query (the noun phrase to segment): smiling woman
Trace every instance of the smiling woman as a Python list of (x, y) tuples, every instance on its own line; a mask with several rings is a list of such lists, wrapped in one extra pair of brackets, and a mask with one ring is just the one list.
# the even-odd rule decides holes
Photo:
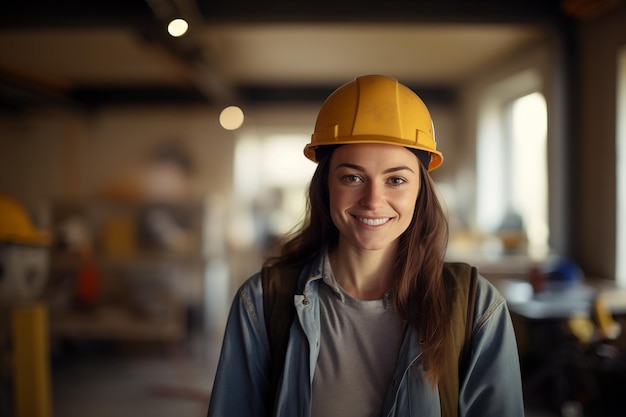
[(301, 228), (284, 242), (280, 256), (267, 259), (262, 270), (242, 284), (231, 307), (208, 413), (209, 417), (226, 415), (247, 416), (406, 416), (410, 415), (482, 417), (522, 417), (524, 413), (516, 341), (504, 298), (469, 265), (444, 263), (448, 232), (447, 222), (429, 173), (442, 163), (429, 111), (417, 95), (393, 78), (377, 75), (360, 77), (334, 91), (321, 108), (310, 143), (305, 146), (305, 155), (318, 164), (309, 186), (307, 216)]

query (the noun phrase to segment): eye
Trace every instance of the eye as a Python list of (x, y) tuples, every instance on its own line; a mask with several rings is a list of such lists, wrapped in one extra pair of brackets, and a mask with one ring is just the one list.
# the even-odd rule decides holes
[(388, 179), (388, 183), (389, 183), (394, 186), (397, 186), (405, 184), (407, 182), (405, 178), (399, 177), (392, 177)]
[(349, 174), (341, 177), (341, 180), (347, 183), (355, 183), (362, 182), (362, 180), (360, 176), (353, 174)]

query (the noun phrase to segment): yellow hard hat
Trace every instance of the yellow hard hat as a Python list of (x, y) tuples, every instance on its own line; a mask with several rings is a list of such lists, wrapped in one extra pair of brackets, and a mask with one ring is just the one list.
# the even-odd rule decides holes
[(411, 90), (393, 78), (380, 75), (369, 75), (359, 77), (335, 90), (325, 101), (318, 115), (311, 141), (304, 149), (306, 157), (317, 163), (315, 151), (319, 146), (364, 143), (374, 143), (393, 144), (428, 152), (431, 156), (428, 170), (433, 170), (441, 165), (443, 158), (441, 152), (437, 151), (433, 124), (429, 111), (421, 99)]
[(13, 243), (31, 245), (48, 245), (50, 242), (50, 237), (48, 233), (36, 229), (33, 225), (29, 217), (24, 209), (16, 199), (6, 194), (0, 193), (0, 242)]

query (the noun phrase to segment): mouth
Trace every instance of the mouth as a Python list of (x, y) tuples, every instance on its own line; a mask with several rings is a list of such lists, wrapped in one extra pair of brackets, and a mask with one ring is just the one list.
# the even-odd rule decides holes
[(358, 221), (366, 225), (371, 226), (378, 226), (382, 225), (386, 223), (391, 219), (387, 217), (383, 218), (369, 218), (354, 216)]

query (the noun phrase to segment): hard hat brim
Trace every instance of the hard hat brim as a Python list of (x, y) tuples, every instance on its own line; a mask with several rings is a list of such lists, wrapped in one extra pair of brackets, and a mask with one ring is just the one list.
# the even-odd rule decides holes
[[(350, 140), (345, 142), (339, 141), (335, 141), (332, 143), (314, 145), (310, 144), (306, 145), (304, 149), (304, 155), (310, 160), (316, 163), (318, 162), (316, 155), (316, 150), (321, 147), (326, 146), (333, 146), (357, 144), (390, 144), (388, 140), (377, 138), (362, 138), (358, 139), (352, 138)], [(425, 148), (416, 146), (404, 145), (406, 148), (422, 150), (427, 152), (431, 155), (431, 159), (428, 168), (427, 166), (428, 171), (432, 171), (439, 167), (443, 162), (443, 157), (440, 152)], [(399, 146), (404, 146), (402, 145), (396, 145)]]

